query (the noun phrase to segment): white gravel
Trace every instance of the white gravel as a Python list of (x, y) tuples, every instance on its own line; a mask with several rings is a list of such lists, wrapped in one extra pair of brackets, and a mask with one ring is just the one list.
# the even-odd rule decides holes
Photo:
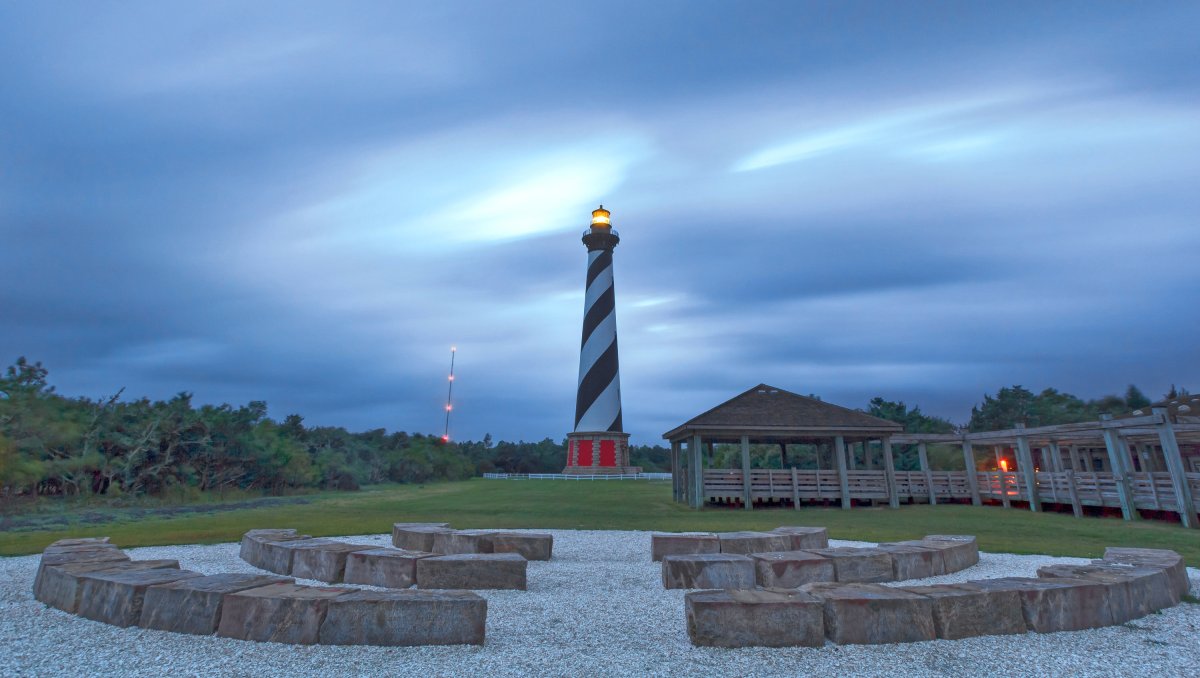
[[(580, 676), (709, 675), (729, 676), (830, 675), (1197, 676), (1200, 670), (1200, 605), (1185, 604), (1121, 626), (1079, 632), (979, 638), (898, 645), (732, 650), (693, 647), (686, 636), (682, 591), (662, 589), (659, 564), (649, 561), (649, 532), (554, 531), (554, 561), (529, 563), (529, 591), (482, 591), (489, 601), (486, 646), (402, 648), (298, 646), (230, 640), (115, 627), (72, 616), (33, 601), (30, 589), (39, 557), (0, 558), (0, 675), (215, 675), (230, 676), (403, 675), (442, 676), (545, 675)], [(238, 544), (128, 549), (134, 559), (176, 558), (184, 568), (206, 573), (257, 571), (237, 557)], [(1087, 562), (1080, 559), (984, 553), (979, 564), (960, 573), (908, 583), (936, 583), (1005, 576), (1033, 576), (1042, 564)], [(389, 535), (345, 538), (356, 543), (389, 544)], [(1189, 569), (1194, 595), (1200, 587), (1200, 571)], [(834, 541), (830, 545), (864, 545)]]

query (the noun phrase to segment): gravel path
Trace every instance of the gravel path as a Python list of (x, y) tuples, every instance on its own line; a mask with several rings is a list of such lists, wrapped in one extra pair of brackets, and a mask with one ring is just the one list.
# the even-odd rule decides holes
[[(118, 628), (72, 616), (34, 601), (30, 591), (38, 556), (0, 559), (0, 675), (211, 675), (234, 676), (379, 675), (465, 676), (522, 675), (602, 676), (687, 675), (749, 676), (816, 674), (837, 675), (1196, 676), (1200, 665), (1200, 605), (1186, 604), (1116, 627), (1078, 632), (995, 637), (884, 646), (721, 650), (691, 647), (686, 634), (681, 591), (662, 589), (659, 564), (649, 561), (649, 532), (554, 531), (554, 561), (529, 563), (529, 591), (481, 591), (489, 601), (486, 646), (406, 648), (292, 646)], [(237, 544), (128, 549), (134, 559), (176, 558), (184, 568), (206, 573), (258, 571), (239, 559)], [(1038, 566), (1050, 563), (1081, 563), (1082, 559), (984, 553), (979, 564), (960, 573), (905, 583), (939, 583), (1000, 576), (1034, 576)], [(389, 535), (345, 538), (352, 542), (390, 545)], [(1189, 569), (1194, 595), (1200, 587), (1200, 571)], [(831, 545), (864, 545), (857, 542), (832, 541)]]

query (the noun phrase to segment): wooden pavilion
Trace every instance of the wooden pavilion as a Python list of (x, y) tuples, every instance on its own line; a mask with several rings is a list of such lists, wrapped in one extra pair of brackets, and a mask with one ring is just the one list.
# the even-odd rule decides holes
[[(807, 501), (839, 500), (843, 508), (850, 508), (853, 501), (885, 501), (897, 508), (901, 499), (934, 503), (950, 501), (996, 502), (1006, 507), (1019, 502), (1038, 512), (1046, 503), (1069, 507), (1078, 518), (1086, 507), (1119, 507), (1125, 520), (1137, 520), (1141, 511), (1175, 513), (1186, 527), (1199, 527), (1200, 474), (1188, 465), (1200, 448), (1200, 401), (1188, 398), (1161, 403), (1114, 418), (1106, 415), (1100, 421), (995, 431), (942, 434), (903, 433), (898, 424), (763, 384), (759, 385), (663, 434), (670, 443), (675, 499), (697, 508), (709, 501), (739, 500), (748, 510), (757, 501), (789, 501), (798, 509)], [(825, 445), (831, 456), (830, 470), (787, 468), (788, 444)], [(741, 443), (741, 469), (705, 469), (704, 445)], [(926, 446), (935, 444), (961, 446), (965, 471), (935, 471), (930, 467)], [(780, 444), (784, 469), (751, 469), (750, 444)], [(905, 445), (917, 447), (918, 471), (896, 471), (892, 446)], [(975, 449), (981, 447), (995, 455), (995, 470), (981, 470)], [(862, 468), (856, 468), (855, 459), (862, 459)]]
[[(663, 434), (671, 445), (671, 465), (675, 486), (675, 499), (699, 508), (706, 494), (717, 496), (722, 490), (730, 494), (741, 494), (748, 509), (753, 505), (752, 486), (755, 472), (750, 469), (750, 444), (778, 444), (785, 467), (789, 445), (825, 445), (830, 451), (836, 471), (820, 471), (801, 486), (799, 475), (793, 473), (792, 498), (796, 501), (840, 496), (843, 506), (848, 508), (853, 494), (850, 485), (861, 485), (862, 498), (887, 499), (894, 472), (888, 437), (901, 433), (902, 427), (896, 423), (765, 384), (760, 384)], [(687, 469), (702, 469), (705, 443), (711, 448), (718, 443), (741, 443), (742, 471), (737, 478), (717, 470), (686, 475), (681, 457), (683, 446), (687, 444)], [(852, 467), (856, 446), (861, 453), (865, 471), (876, 467), (873, 446), (877, 444), (882, 454), (883, 474), (873, 473), (865, 477)], [(772, 484), (774, 477), (768, 472), (765, 479)]]

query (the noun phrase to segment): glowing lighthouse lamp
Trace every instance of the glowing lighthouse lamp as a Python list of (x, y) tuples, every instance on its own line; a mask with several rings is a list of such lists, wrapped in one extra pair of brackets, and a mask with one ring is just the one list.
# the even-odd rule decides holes
[(620, 240), (619, 235), (612, 227), (610, 212), (601, 206), (593, 211), (590, 227), (583, 233), (582, 240), (588, 251), (584, 312), (577, 387), (574, 431), (568, 434), (568, 456), (564, 474), (611, 474), (638, 473), (641, 469), (629, 466), (629, 435), (623, 432), (618, 356), (613, 269), (613, 251)]

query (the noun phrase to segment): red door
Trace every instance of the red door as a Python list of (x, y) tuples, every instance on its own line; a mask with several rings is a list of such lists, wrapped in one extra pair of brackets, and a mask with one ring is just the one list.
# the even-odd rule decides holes
[(589, 440), (580, 440), (578, 443), (578, 448), (577, 465), (582, 466), (589, 466), (593, 465), (593, 441)]
[(600, 450), (599, 465), (603, 467), (616, 467), (616, 461), (615, 440), (600, 440)]

